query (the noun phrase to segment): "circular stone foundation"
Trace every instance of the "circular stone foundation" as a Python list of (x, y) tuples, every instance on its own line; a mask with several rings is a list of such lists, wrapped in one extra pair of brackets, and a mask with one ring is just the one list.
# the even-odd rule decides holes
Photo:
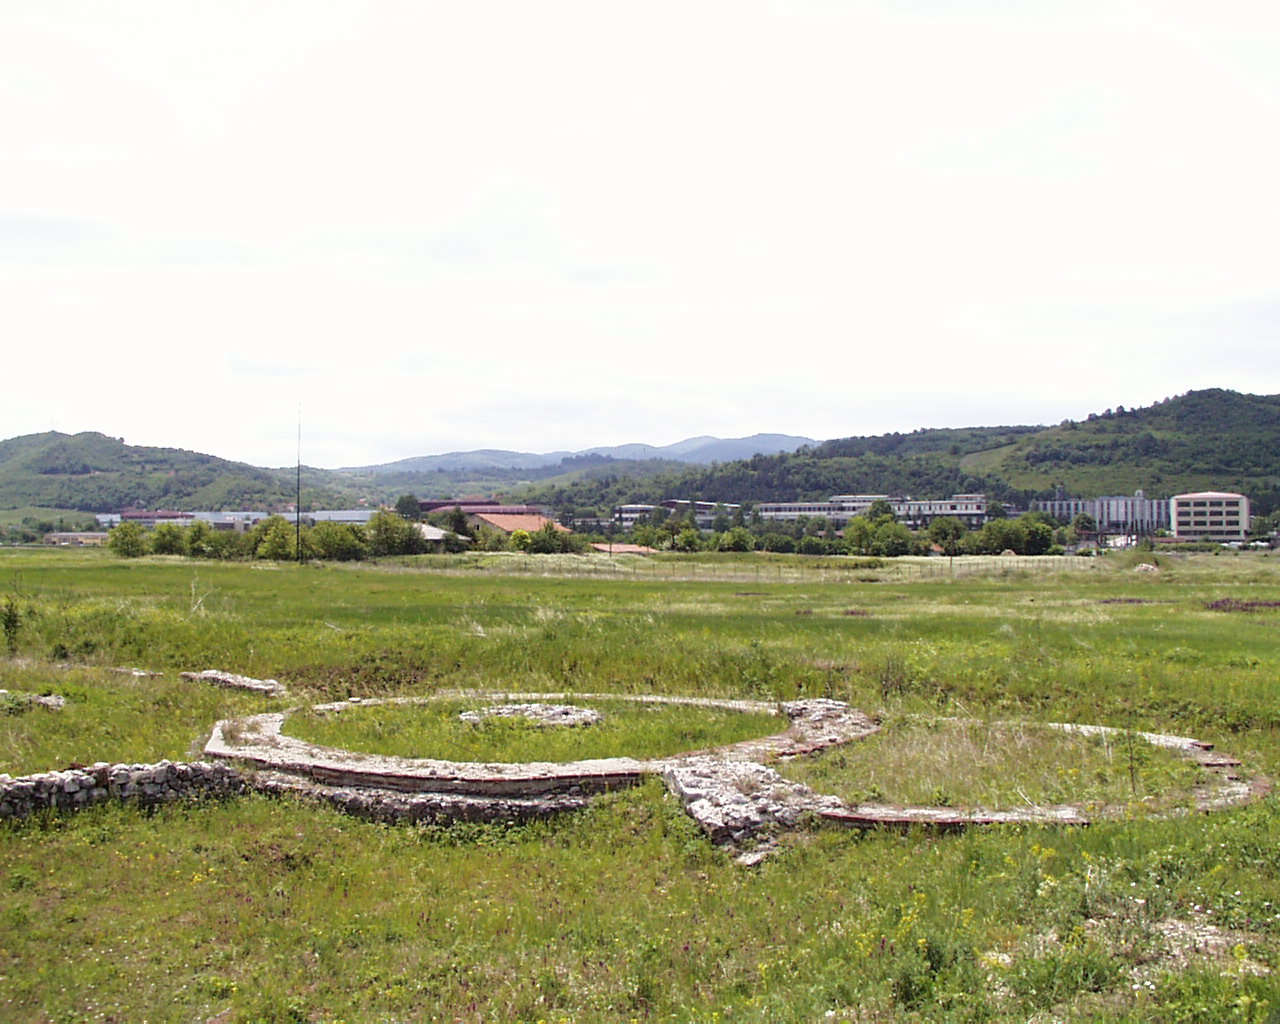
[[(783, 703), (607, 694), (452, 693), (429, 698), (391, 698), (384, 701), (354, 701), (315, 706), (316, 711), (337, 711), (367, 703), (424, 703), (443, 697), (502, 702), (523, 709), (543, 703), (529, 698), (616, 699), (769, 712), (786, 724), (774, 735), (708, 750), (650, 759), (615, 757), (559, 763), (476, 763), (380, 756), (316, 745), (282, 734), (285, 712), (219, 722), (205, 748), (206, 756), (242, 762), (260, 770), (258, 788), (288, 790), (326, 799), (356, 813), (415, 820), (425, 815), (461, 818), (473, 813), (490, 821), (580, 807), (590, 794), (634, 785), (648, 776), (660, 776), (713, 841), (737, 844), (815, 819), (858, 828), (926, 826), (945, 830), (980, 825), (1023, 823), (1086, 825), (1091, 820), (1070, 804), (989, 811), (873, 804), (852, 805), (783, 778), (769, 764), (868, 736), (879, 727), (861, 712), (840, 701), (817, 698)], [(1049, 728), (1082, 734), (1131, 737), (1178, 753), (1197, 763), (1203, 772), (1204, 788), (1197, 787), (1196, 804), (1202, 810), (1216, 810), (1246, 802), (1268, 789), (1266, 779), (1245, 780), (1239, 772), (1240, 762), (1195, 739), (1075, 724), (1043, 723)], [(765, 847), (746, 857), (753, 862)], [(1095, 817), (1109, 817), (1105, 807)]]

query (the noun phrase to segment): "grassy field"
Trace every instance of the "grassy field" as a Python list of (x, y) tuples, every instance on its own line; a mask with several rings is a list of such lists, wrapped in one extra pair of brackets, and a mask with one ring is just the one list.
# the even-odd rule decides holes
[[(7, 1021), (764, 1021), (1270, 1021), (1280, 1009), (1280, 817), (1273, 797), (1225, 814), (1156, 817), (1139, 798), (1186, 787), (1182, 766), (1150, 750), (1142, 759), (1045, 740), (1036, 722), (1077, 721), (1209, 739), (1263, 773), (1280, 766), (1280, 563), (1262, 555), (1160, 557), (1159, 571), (1139, 571), (1131, 558), (864, 562), (774, 557), (657, 559), (428, 557), (362, 567), (212, 564), (160, 557), (125, 562), (100, 551), (0, 551), (0, 610), (6, 610), (0, 689), (65, 695), (67, 707), (0, 715), (0, 771), (19, 774), (80, 762), (191, 757), (218, 718), (353, 696), (422, 696), (455, 689), (847, 700), (886, 722), (884, 733), (812, 765), (779, 764), (830, 792), (982, 803), (1018, 794), (1056, 800), (1078, 786), (1079, 798), (1130, 801), (1129, 816), (1083, 829), (1001, 828), (946, 835), (799, 830), (761, 867), (746, 870), (706, 841), (657, 782), (606, 797), (582, 813), (526, 826), (392, 827), (263, 796), (145, 813), (120, 806), (0, 826), (0, 1019)], [(177, 671), (210, 667), (281, 679), (291, 691), (283, 702), (179, 680)], [(126, 665), (163, 672), (140, 679), (108, 670)]]
[(616, 757), (655, 758), (731, 744), (782, 732), (787, 720), (771, 713), (746, 713), (718, 708), (656, 704), (622, 700), (574, 699), (572, 705), (600, 713), (600, 721), (572, 728), (545, 728), (522, 716), (507, 718), (488, 717), (474, 723), (460, 719), (461, 714), (493, 705), (490, 701), (443, 698), (423, 705), (361, 705), (336, 713), (304, 710), (288, 717), (283, 733), (317, 744), (373, 754), (470, 762), (557, 762)]
[(1073, 803), (1089, 809), (1133, 807), (1134, 812), (1189, 806), (1192, 787), (1201, 779), (1199, 767), (1172, 752), (1154, 747), (1124, 731), (1105, 737), (1074, 735), (1029, 722), (994, 722), (915, 715), (886, 721), (879, 732), (860, 743), (846, 745), (783, 765), (783, 774), (820, 792), (834, 793), (849, 803), (879, 803), (973, 808), (991, 810)]

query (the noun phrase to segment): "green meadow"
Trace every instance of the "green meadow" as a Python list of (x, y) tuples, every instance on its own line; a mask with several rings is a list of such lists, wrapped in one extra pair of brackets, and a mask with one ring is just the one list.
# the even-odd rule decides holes
[[(368, 750), (436, 756), (451, 741), (461, 690), (847, 701), (883, 722), (882, 733), (811, 760), (775, 763), (780, 772), (847, 799), (989, 807), (1070, 801), (1118, 812), (1086, 828), (999, 827), (947, 834), (807, 827), (781, 837), (779, 851), (752, 869), (709, 843), (657, 781), (602, 797), (584, 811), (528, 825), (389, 826), (266, 796), (145, 811), (118, 805), (0, 825), (0, 1021), (467, 1022), (1273, 1021), (1280, 1010), (1280, 818), (1274, 796), (1213, 815), (1190, 810), (1188, 764), (1124, 737), (1135, 730), (1197, 736), (1242, 759), (1250, 775), (1280, 772), (1280, 560), (1257, 554), (1158, 556), (1158, 570), (1138, 569), (1138, 558), (807, 559), (799, 556), (523, 557), (429, 556), (353, 566), (199, 562), (170, 556), (121, 561), (104, 551), (0, 551), (0, 556), (0, 690), (64, 695), (60, 712), (0, 700), (0, 772), (18, 775), (79, 763), (195, 757), (216, 720), (297, 705), (285, 731)], [(615, 715), (614, 702), (596, 702), (618, 719), (625, 747), (647, 730), (660, 753), (772, 731), (746, 714)], [(182, 680), (177, 673), (209, 667), (284, 681), (290, 696), (274, 700)], [(479, 751), (495, 760), (547, 754), (547, 737), (525, 727)], [(323, 717), (302, 710), (311, 704), (359, 697), (438, 697), (439, 704), (366, 706)], [(1044, 722), (1091, 722), (1122, 730), (1108, 743), (1051, 733)]]
[(488, 717), (474, 723), (461, 719), (462, 714), (492, 706), (472, 700), (443, 698), (421, 705), (360, 705), (338, 713), (304, 710), (290, 716), (283, 733), (312, 743), (370, 754), (470, 762), (563, 762), (612, 757), (657, 758), (765, 737), (783, 731), (787, 721), (771, 711), (747, 713), (719, 708), (647, 703), (625, 700), (573, 699), (573, 705), (599, 713), (600, 721), (573, 727), (547, 728), (521, 716), (509, 718)]

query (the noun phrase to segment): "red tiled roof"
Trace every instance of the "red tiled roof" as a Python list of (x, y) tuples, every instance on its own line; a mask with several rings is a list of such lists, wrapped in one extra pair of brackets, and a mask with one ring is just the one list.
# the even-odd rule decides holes
[(535, 515), (539, 514), (537, 507), (526, 505), (468, 504), (464, 503), (452, 503), (445, 506), (432, 510), (436, 512), (448, 512), (458, 507), (463, 513), (472, 515), (487, 514), (518, 515)]

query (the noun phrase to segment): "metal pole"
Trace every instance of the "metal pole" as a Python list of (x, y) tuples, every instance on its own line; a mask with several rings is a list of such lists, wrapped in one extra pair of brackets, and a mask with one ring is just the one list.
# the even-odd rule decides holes
[(303, 552), (301, 542), (301, 407), (299, 402), (298, 411), (297, 456), (296, 483), (295, 516), (295, 541), (296, 559), (300, 564), (303, 560)]

